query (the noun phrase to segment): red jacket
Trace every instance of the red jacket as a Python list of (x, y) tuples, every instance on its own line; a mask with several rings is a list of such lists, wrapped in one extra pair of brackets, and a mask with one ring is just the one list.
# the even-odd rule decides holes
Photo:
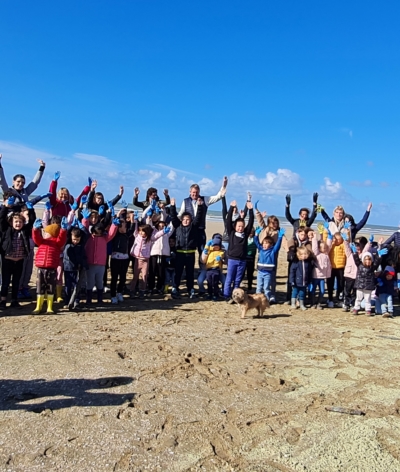
[(52, 237), (44, 239), (40, 227), (32, 230), (32, 237), (34, 242), (38, 247), (35, 262), (36, 267), (47, 269), (57, 269), (60, 262), (60, 255), (62, 249), (66, 243), (67, 237), (67, 230), (61, 229), (57, 238)]
[[(53, 193), (49, 198), (50, 202), (52, 206), (52, 216), (67, 216), (71, 210), (71, 205), (74, 201), (74, 198), (70, 195), (70, 202), (63, 202), (57, 198), (57, 180), (52, 180), (49, 187), (49, 193)], [(80, 202), (80, 200), (83, 195), (87, 195), (90, 191), (90, 187), (86, 186), (81, 193), (77, 198), (78, 205)]]

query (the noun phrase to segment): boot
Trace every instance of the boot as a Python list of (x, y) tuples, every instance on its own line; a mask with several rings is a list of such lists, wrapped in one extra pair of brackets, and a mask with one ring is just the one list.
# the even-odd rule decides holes
[(296, 308), (296, 303), (297, 299), (296, 298), (292, 298), (291, 301), (291, 307), (292, 309), (296, 309), (297, 307)]
[(49, 314), (54, 314), (53, 308), (54, 296), (49, 294), (47, 296), (47, 309), (46, 313)]
[(93, 290), (89, 290), (89, 288), (86, 292), (86, 301), (87, 305), (91, 305), (92, 303)]
[(63, 288), (62, 285), (56, 285), (56, 299), (57, 303), (59, 303), (63, 302), (62, 293)]
[(169, 285), (165, 285), (164, 290), (164, 294), (168, 294), (169, 290)]
[(303, 311), (306, 311), (307, 309), (305, 305), (304, 304), (304, 300), (299, 300), (300, 309)]
[(31, 313), (34, 314), (40, 314), (41, 311), (43, 306), (44, 300), (44, 295), (39, 295), (41, 294), (37, 295), (37, 302), (35, 310)]
[(102, 304), (103, 302), (103, 295), (104, 289), (97, 289), (97, 300), (98, 304)]

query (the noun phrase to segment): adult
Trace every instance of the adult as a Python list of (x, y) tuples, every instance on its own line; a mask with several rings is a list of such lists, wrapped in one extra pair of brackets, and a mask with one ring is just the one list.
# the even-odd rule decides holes
[(355, 223), (354, 219), (352, 215), (346, 213), (343, 207), (339, 205), (334, 208), (333, 215), (331, 219), (324, 209), (321, 209), (321, 215), (325, 221), (329, 223), (329, 229), (332, 234), (334, 234), (341, 231), (346, 223), (349, 223), (350, 235), (352, 242), (356, 238), (357, 232), (361, 230), (365, 225), (370, 215), (370, 212), (372, 208), (372, 203), (369, 203), (366, 211), (363, 217), (359, 223)]
[(286, 195), (286, 199), (285, 216), (288, 221), (292, 224), (293, 228), (293, 236), (299, 227), (306, 227), (310, 228), (314, 221), (317, 215), (317, 211), (318, 193), (313, 193), (313, 209), (311, 215), (309, 209), (304, 207), (299, 210), (299, 218), (293, 218), (290, 211), (291, 195), (289, 194)]
[(197, 234), (197, 248), (200, 255), (203, 250), (206, 242), (206, 215), (209, 206), (219, 201), (225, 195), (228, 182), (228, 178), (224, 176), (222, 186), (218, 193), (214, 196), (200, 196), (200, 188), (198, 184), (192, 184), (190, 187), (190, 193), (189, 197), (185, 198), (181, 205), (181, 207), (178, 215), (179, 219), (184, 213), (189, 213), (192, 217), (193, 220), (197, 214), (198, 200), (201, 199), (205, 207), (202, 213), (202, 218), (198, 225)]
[(350, 237), (352, 243), (355, 240), (357, 233), (364, 227), (368, 220), (370, 215), (370, 212), (372, 208), (372, 203), (369, 203), (362, 219), (357, 223), (355, 223), (353, 216), (347, 213), (345, 214), (344, 218), (346, 223), (350, 223)]
[(30, 183), (25, 187), (26, 180), (24, 174), (18, 174), (14, 175), (13, 179), (13, 183), (11, 187), (8, 186), (2, 165), (2, 154), (0, 154), (0, 186), (2, 190), (3, 194), (8, 191), (12, 193), (15, 197), (15, 204), (22, 204), (28, 201), (29, 197), (37, 188), (42, 178), (44, 170), (46, 165), (44, 161), (39, 158), (38, 161), (40, 166), (34, 177)]
[(160, 200), (157, 189), (152, 187), (148, 188), (146, 194), (146, 199), (143, 201), (139, 201), (138, 196), (139, 198), (140, 190), (137, 186), (134, 190), (133, 205), (144, 210), (151, 205), (152, 201), (154, 200), (158, 203), (163, 203), (165, 206), (170, 205), (170, 198), (169, 194), (168, 189), (163, 189), (165, 200)]

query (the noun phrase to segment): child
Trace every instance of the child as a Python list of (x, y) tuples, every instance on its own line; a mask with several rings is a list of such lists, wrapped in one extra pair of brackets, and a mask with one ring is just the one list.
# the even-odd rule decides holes
[(211, 300), (217, 301), (219, 294), (219, 281), (221, 276), (222, 268), (225, 258), (225, 252), (222, 248), (222, 237), (218, 236), (207, 242), (202, 254), (202, 261), (206, 267), (206, 276), (208, 287), (208, 299)]
[[(106, 213), (109, 208), (109, 202), (105, 202), (104, 195), (100, 192), (95, 192), (97, 185), (97, 180), (93, 180), (90, 187), (90, 190), (87, 201), (87, 209), (94, 210), (98, 212), (102, 212), (102, 216), (106, 216)], [(110, 201), (111, 206), (115, 206), (121, 199), (124, 192), (124, 187), (120, 185), (120, 190), (118, 194)], [(124, 201), (121, 201), (121, 205), (125, 203)]]
[(195, 255), (198, 245), (198, 226), (203, 219), (205, 208), (203, 200), (199, 197), (197, 200), (197, 211), (193, 219), (191, 213), (185, 212), (181, 215), (181, 221), (178, 217), (174, 198), (171, 199), (170, 213), (172, 225), (175, 229), (176, 247), (175, 285), (171, 294), (172, 298), (176, 299), (180, 298), (179, 288), (184, 268), (186, 272), (186, 283), (189, 296), (192, 300), (195, 296), (194, 287), (194, 275)]
[(165, 281), (164, 294), (168, 293), (170, 285), (173, 289), (175, 286), (175, 272), (176, 250), (176, 241), (175, 236), (169, 238), (170, 256), (166, 257)]
[[(78, 285), (81, 270), (87, 270), (89, 268), (86, 255), (85, 246), (88, 236), (84, 230), (73, 225), (68, 231), (67, 242), (63, 252), (64, 275), (65, 285), (65, 291), (64, 308), (71, 308), (75, 310), (79, 307), (80, 299), (80, 291)], [(71, 297), (75, 289), (77, 294), (72, 304)]]
[(297, 249), (304, 246), (308, 249), (311, 254), (312, 249), (311, 244), (308, 238), (308, 233), (310, 229), (308, 227), (300, 226), (295, 233), (293, 239), (289, 240), (287, 244), (287, 252), (288, 270), (287, 289), (286, 300), (285, 304), (290, 304), (292, 297), (291, 295), (292, 287), (289, 281), (290, 276), (290, 272), (291, 266), (293, 262), (297, 262)]
[(18, 296), (19, 284), (25, 259), (27, 259), (30, 253), (30, 235), (32, 231), (32, 226), (35, 219), (35, 214), (32, 204), (27, 203), (29, 217), (27, 223), (24, 215), (20, 213), (14, 213), (8, 216), (8, 211), (15, 201), (15, 197), (9, 192), (5, 192), (3, 196), (4, 200), (4, 204), (0, 210), (0, 227), (2, 235), (1, 241), (2, 259), (2, 275), (1, 296), (0, 309), (4, 309), (7, 307), (6, 303), (9, 286), (12, 282), (12, 290), (11, 303), (10, 307), (15, 308), (19, 308)]
[(146, 289), (152, 243), (164, 235), (167, 234), (170, 229), (169, 227), (156, 232), (153, 227), (148, 224), (138, 226), (138, 221), (136, 218), (135, 223), (135, 229), (134, 231), (135, 241), (131, 250), (131, 255), (135, 256), (134, 277), (131, 286), (132, 293), (130, 298), (134, 298), (134, 294), (133, 290), (137, 282), (139, 281), (139, 298), (143, 300)]
[[(343, 298), (344, 284), (344, 272), (346, 264), (346, 253), (344, 245), (344, 241), (341, 233), (336, 231), (333, 235), (331, 250), (329, 254), (332, 268), (331, 275), (327, 280), (328, 298), (328, 308), (334, 308), (333, 292), (336, 278), (337, 285), (336, 292), (339, 301)], [(323, 236), (327, 239), (328, 232), (326, 231)]]
[(237, 218), (233, 224), (232, 218), (234, 209), (237, 206), (236, 201), (232, 201), (227, 218), (227, 229), (229, 237), (227, 272), (224, 288), (224, 296), (226, 301), (231, 303), (232, 283), (235, 288), (239, 288), (242, 279), (246, 268), (247, 246), (248, 238), (253, 227), (254, 221), (253, 205), (248, 201), (246, 205), (249, 211), (249, 218), (247, 227), (243, 218)]
[(261, 244), (260, 244), (258, 236), (261, 233), (262, 229), (258, 228), (255, 233), (254, 242), (259, 252), (259, 256), (257, 266), (258, 273), (257, 274), (257, 287), (256, 292), (257, 294), (264, 293), (266, 297), (270, 300), (271, 296), (270, 286), (275, 267), (276, 257), (279, 252), (285, 231), (283, 228), (279, 230), (277, 242), (274, 244), (272, 237), (268, 236), (264, 238)]
[(383, 272), (377, 280), (377, 284), (375, 304), (375, 314), (382, 314), (382, 318), (392, 318), (394, 310), (393, 307), (393, 300), (395, 288), (395, 269), (390, 266), (386, 266)]
[(163, 235), (152, 244), (150, 255), (150, 263), (148, 279), (148, 290), (159, 294), (163, 293), (165, 282), (165, 276), (166, 260), (170, 255), (170, 248), (169, 239), (172, 235), (174, 231), (172, 225), (167, 227), (164, 221), (159, 220), (155, 225), (155, 228), (159, 231), (163, 230), (168, 227), (168, 231), (163, 233)]
[[(111, 304), (117, 304), (124, 301), (123, 294), (126, 282), (127, 272), (129, 265), (129, 242), (130, 234), (134, 229), (128, 229), (126, 220), (120, 218), (120, 222), (116, 236), (112, 239), (111, 243), (112, 247), (110, 267), (111, 271), (111, 286), (110, 284), (111, 300)], [(121, 217), (121, 212), (119, 212), (118, 217)]]
[(297, 248), (296, 254), (297, 258), (297, 261), (292, 263), (290, 270), (289, 282), (292, 288), (291, 303), (291, 308), (296, 309), (297, 296), (299, 299), (299, 303), (300, 309), (304, 311), (307, 310), (304, 303), (307, 288), (310, 284), (312, 279), (312, 275), (313, 263), (311, 259), (311, 253), (307, 247), (303, 246)]
[(252, 290), (253, 284), (255, 266), (255, 262), (257, 250), (256, 244), (254, 240), (255, 233), (255, 229), (252, 227), (248, 240), (247, 244), (246, 267), (246, 272), (248, 285), (248, 289), (249, 293)]
[[(323, 308), (321, 303), (325, 292), (325, 279), (331, 277), (331, 271), (332, 269), (329, 254), (331, 248), (333, 236), (329, 231), (328, 234), (327, 241), (317, 240), (316, 235), (313, 231), (309, 231), (308, 236), (312, 243), (312, 248), (315, 258), (315, 263), (312, 276), (311, 303), (312, 306), (320, 310)], [(316, 292), (318, 286), (319, 293), (318, 300), (316, 297)]]
[(35, 264), (37, 268), (37, 304), (33, 314), (39, 314), (43, 306), (45, 295), (47, 293), (47, 314), (54, 314), (53, 305), (55, 288), (56, 282), (57, 270), (60, 260), (60, 253), (66, 242), (67, 236), (67, 222), (66, 217), (63, 217), (60, 225), (56, 223), (52, 223), (44, 228), (44, 232), (49, 236), (45, 239), (42, 234), (42, 220), (37, 218), (33, 225), (32, 237), (34, 242), (38, 247), (36, 255)]
[(369, 252), (365, 252), (359, 257), (356, 246), (352, 243), (350, 246), (353, 253), (354, 261), (358, 268), (357, 274), (354, 286), (356, 290), (356, 298), (354, 308), (352, 312), (354, 315), (358, 315), (361, 306), (361, 302), (364, 298), (365, 304), (365, 312), (367, 316), (371, 316), (371, 296), (372, 292), (375, 288), (375, 271), (380, 264), (381, 256), (387, 253), (387, 249), (378, 250), (377, 254), (378, 256), (373, 262), (373, 255)]

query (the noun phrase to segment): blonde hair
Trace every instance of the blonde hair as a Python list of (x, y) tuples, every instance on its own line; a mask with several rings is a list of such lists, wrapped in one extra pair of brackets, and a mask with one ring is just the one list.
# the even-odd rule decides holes
[(57, 194), (57, 198), (60, 198), (61, 192), (63, 191), (67, 193), (68, 195), (68, 201), (69, 201), (71, 196), (70, 195), (69, 191), (66, 187), (62, 187), (58, 190)]
[(307, 247), (303, 246), (299, 246), (296, 251), (296, 255), (299, 256), (303, 254), (306, 254), (308, 258), (311, 254), (310, 250)]

